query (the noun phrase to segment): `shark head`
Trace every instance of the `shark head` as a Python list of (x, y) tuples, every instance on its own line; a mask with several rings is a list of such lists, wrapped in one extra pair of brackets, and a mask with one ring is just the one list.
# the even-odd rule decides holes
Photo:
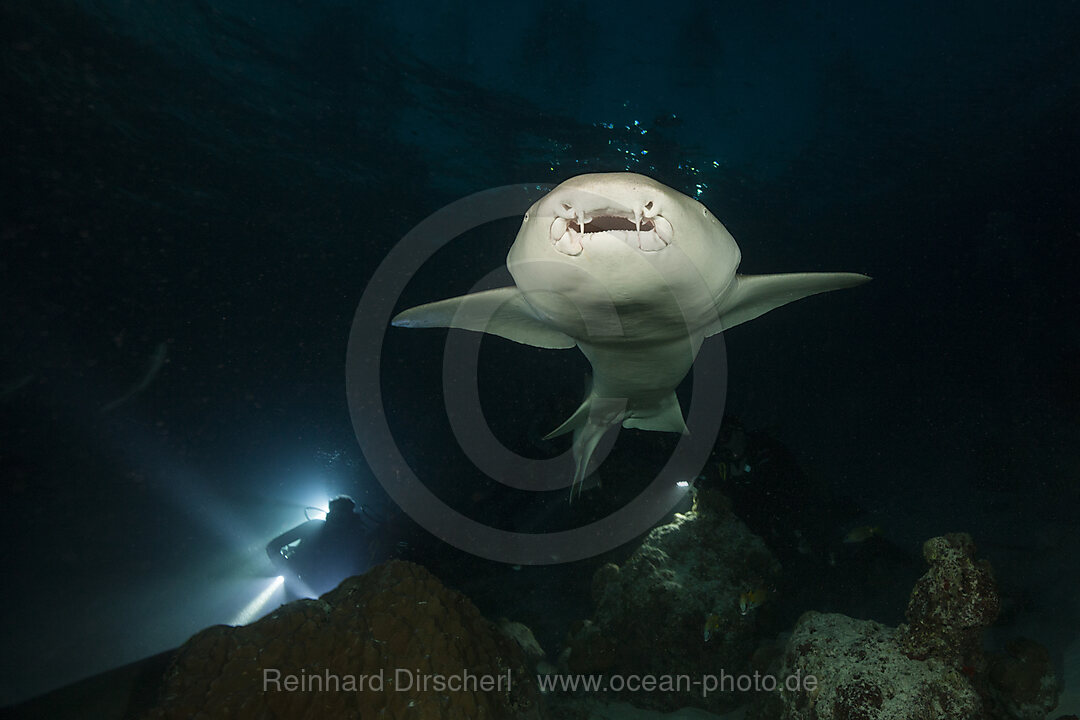
[(683, 333), (717, 321), (716, 300), (734, 280), (741, 256), (738, 246), (723, 224), (701, 203), (650, 178), (632, 173), (583, 174), (563, 182), (528, 210), (506, 261), (510, 272), (529, 304), (547, 321), (576, 338), (659, 337), (674, 331)]

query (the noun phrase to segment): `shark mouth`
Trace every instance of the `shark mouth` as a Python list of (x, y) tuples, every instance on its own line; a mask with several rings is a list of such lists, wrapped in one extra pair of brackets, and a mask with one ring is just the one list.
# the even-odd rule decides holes
[(652, 203), (648, 203), (643, 210), (632, 213), (604, 210), (591, 214), (584, 213), (564, 204), (562, 209), (569, 217), (556, 217), (550, 228), (550, 238), (557, 251), (570, 256), (576, 256), (581, 254), (590, 237), (601, 233), (620, 240), (632, 248), (646, 253), (659, 252), (672, 243), (674, 233), (671, 223), (660, 215), (652, 212)]

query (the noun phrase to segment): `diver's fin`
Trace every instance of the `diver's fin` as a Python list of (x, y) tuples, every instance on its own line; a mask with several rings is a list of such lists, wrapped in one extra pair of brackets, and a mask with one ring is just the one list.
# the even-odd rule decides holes
[(682, 434), (689, 434), (684, 420), (679, 402), (674, 392), (672, 392), (652, 407), (644, 409), (635, 406), (630, 416), (623, 421), (623, 427), (644, 430), (674, 432)]
[(398, 314), (392, 321), (393, 326), (416, 328), (449, 327), (489, 333), (517, 342), (542, 348), (557, 349), (573, 348), (577, 343), (573, 338), (544, 323), (529, 305), (516, 287), (510, 286), (456, 297), (415, 307)]
[(706, 329), (705, 336), (711, 336), (758, 317), (785, 304), (819, 293), (853, 287), (869, 281), (870, 277), (856, 273), (792, 273), (764, 275), (737, 275), (733, 282), (734, 286), (725, 295), (723, 304), (719, 309), (720, 318)]

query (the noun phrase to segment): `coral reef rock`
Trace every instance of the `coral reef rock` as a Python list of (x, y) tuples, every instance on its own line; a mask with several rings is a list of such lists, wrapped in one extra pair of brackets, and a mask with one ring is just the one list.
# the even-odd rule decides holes
[(769, 665), (769, 674), (776, 679), (777, 691), (759, 695), (746, 720), (1041, 720), (1055, 707), (1061, 690), (1046, 649), (1031, 640), (1013, 640), (1006, 653), (987, 657), (982, 650), (982, 630), (995, 619), (1000, 605), (990, 564), (974, 559), (975, 545), (967, 534), (957, 533), (927, 540), (922, 551), (931, 568), (913, 587), (906, 615), (910, 623), (895, 629), (871, 621), (857, 620), (839, 614), (805, 613), (799, 620), (780, 660)]
[[(604, 674), (607, 678), (638, 676), (702, 678), (707, 675), (743, 672), (756, 646), (756, 610), (742, 615), (739, 608), (739, 595), (754, 588), (772, 586), (781, 568), (764, 543), (731, 513), (727, 499), (715, 491), (699, 491), (694, 512), (676, 516), (673, 523), (653, 529), (642, 544), (622, 566), (607, 564), (594, 574), (592, 592), (596, 607), (593, 617), (572, 629), (560, 662), (564, 670), (573, 673)], [(653, 692), (635, 692), (607, 683), (611, 695), (635, 704), (669, 710), (692, 704), (711, 711), (726, 710), (747, 699), (737, 692), (716, 692), (702, 698), (702, 688), (657, 687)], [(711, 632), (706, 642), (704, 630), (708, 620)]]
[[(787, 645), (782, 667), (777, 677), (781, 690), (768, 698), (750, 717), (773, 720), (965, 720), (983, 720), (982, 703), (973, 686), (962, 672), (939, 659), (915, 660), (904, 654), (896, 630), (871, 621), (856, 620), (842, 615), (808, 612), (801, 617)], [(789, 677), (797, 680), (788, 685)]]
[(939, 658), (947, 661), (972, 666), (981, 665), (981, 632), (996, 619), (1000, 604), (993, 573), (988, 561), (975, 561), (975, 544), (967, 533), (955, 533), (925, 541), (922, 552), (931, 569), (917, 582), (912, 592), (906, 614), (909, 624), (900, 628), (900, 641), (906, 654), (913, 659)]
[(445, 587), (422, 566), (393, 560), (359, 577), (350, 578), (318, 599), (293, 602), (250, 625), (240, 627), (214, 626), (197, 634), (180, 649), (165, 677), (161, 703), (147, 715), (151, 718), (392, 718), (396, 720), (540, 718), (539, 696), (531, 664), (519, 646), (484, 618), (467, 598)]
[(538, 663), (546, 659), (546, 655), (530, 628), (521, 623), (512, 621), (506, 618), (499, 618), (496, 623), (501, 632), (506, 636), (516, 642), (530, 659)]

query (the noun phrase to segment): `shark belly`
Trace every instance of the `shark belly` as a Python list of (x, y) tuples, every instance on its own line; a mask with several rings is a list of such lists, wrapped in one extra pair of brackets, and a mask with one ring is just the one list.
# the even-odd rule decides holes
[[(702, 341), (702, 337), (684, 337), (660, 343), (592, 343), (579, 341), (578, 346), (590, 362), (593, 372), (590, 396), (599, 398), (624, 400), (627, 414), (621, 421), (627, 427), (643, 427), (640, 423), (654, 417), (661, 408), (667, 409), (676, 388), (683, 380), (691, 367)], [(680, 413), (679, 422), (671, 422), (674, 418), (665, 418), (664, 427), (654, 428), (678, 432), (685, 432)]]

